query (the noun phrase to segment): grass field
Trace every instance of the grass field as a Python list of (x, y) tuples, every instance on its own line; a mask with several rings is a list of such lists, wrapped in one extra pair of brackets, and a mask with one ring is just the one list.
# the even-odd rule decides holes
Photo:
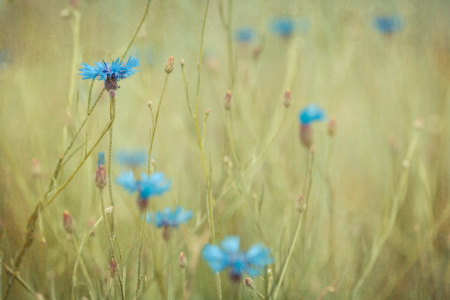
[[(449, 109), (450, 93), (450, 4), (445, 1), (287, 1), (180, 0), (152, 1), (82, 0), (60, 1), (0, 0), (0, 260), (0, 299), (404, 299), (450, 299)], [(239, 236), (241, 251), (260, 243), (269, 249), (272, 262), (259, 269), (260, 274), (245, 284), (246, 272), (234, 283), (229, 268), (214, 274), (205, 258), (205, 244), (216, 244), (230, 236)], [(104, 90), (104, 80), (82, 80), (80, 63), (109, 62), (118, 58), (139, 58), (137, 73), (120, 81), (114, 95)], [(137, 206), (138, 194), (126, 191), (116, 180), (129, 169), (137, 180), (161, 171), (170, 182), (170, 191), (144, 200), (145, 208)], [(177, 229), (145, 223), (142, 215), (179, 206), (192, 211), (192, 218)], [(314, 142), (303, 144), (298, 114), (311, 103), (325, 110), (325, 119), (307, 125)], [(100, 190), (95, 184), (98, 152), (105, 152), (106, 187)], [(307, 206), (303, 212), (296, 211), (296, 201), (302, 194)], [(292, 25), (292, 31), (280, 25), (282, 19)], [(102, 213), (108, 206), (114, 206), (111, 214)], [(175, 59), (172, 73), (171, 69), (169, 57)], [(284, 97), (289, 88), (291, 99)]]

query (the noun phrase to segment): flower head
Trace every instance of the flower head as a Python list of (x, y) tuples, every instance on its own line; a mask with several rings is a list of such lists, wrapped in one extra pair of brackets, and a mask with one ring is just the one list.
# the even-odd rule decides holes
[(177, 206), (174, 210), (168, 207), (162, 211), (158, 211), (155, 213), (150, 213), (147, 215), (146, 222), (153, 224), (159, 228), (169, 226), (173, 227), (178, 228), (179, 224), (185, 223), (193, 217), (193, 214), (191, 210), (185, 211), (181, 206)]
[(165, 240), (168, 240), (170, 237), (170, 228), (173, 227), (178, 228), (179, 224), (185, 223), (193, 217), (193, 214), (191, 210), (184, 211), (181, 206), (177, 206), (174, 211), (168, 207), (162, 211), (158, 211), (155, 213), (149, 213), (146, 218), (146, 222), (153, 224), (159, 228), (164, 228), (162, 235)]
[(132, 68), (139, 66), (139, 61), (136, 57), (132, 58), (130, 57), (126, 63), (119, 62), (119, 58), (118, 58), (110, 63), (104, 61), (95, 63), (95, 67), (84, 63), (81, 64), (82, 68), (78, 70), (82, 72), (78, 74), (84, 77), (81, 79), (93, 79), (104, 80), (106, 88), (108, 92), (112, 90), (114, 91), (118, 88), (117, 81), (127, 78), (135, 74), (136, 71)]
[(164, 178), (164, 174), (160, 172), (149, 176), (145, 173), (141, 173), (141, 180), (135, 180), (133, 172), (130, 169), (128, 172), (124, 171), (116, 180), (117, 184), (118, 184), (131, 193), (138, 192), (138, 205), (141, 210), (143, 210), (147, 207), (149, 198), (155, 196), (160, 196), (166, 192), (170, 189), (171, 181)]
[(270, 250), (261, 244), (252, 245), (247, 252), (243, 251), (239, 251), (240, 245), (240, 238), (237, 236), (228, 236), (221, 243), (221, 247), (217, 245), (207, 244), (202, 251), (202, 255), (210, 267), (214, 272), (220, 272), (230, 266), (230, 279), (234, 281), (239, 281), (244, 272), (253, 277), (261, 274), (263, 267), (273, 262), (273, 258), (269, 256)]
[(148, 159), (148, 155), (146, 151), (144, 150), (136, 150), (128, 151), (122, 150), (117, 153), (116, 158), (119, 164), (126, 165), (130, 167), (136, 167), (147, 164)]
[(295, 32), (306, 32), (309, 26), (308, 20), (303, 18), (295, 19), (291, 17), (285, 16), (283, 17), (279, 17), (272, 20), (270, 24), (270, 28), (273, 33), (282, 37), (288, 38)]
[(374, 23), (375, 27), (380, 33), (385, 34), (391, 34), (398, 31), (402, 28), (402, 24), (401, 19), (397, 16), (376, 16), (374, 19)]
[(238, 43), (247, 44), (253, 41), (256, 35), (255, 31), (252, 28), (248, 27), (242, 27), (237, 30), (236, 29), (235, 37)]
[(301, 125), (309, 125), (311, 122), (316, 121), (321, 121), (325, 120), (325, 114), (323, 109), (322, 109), (318, 106), (314, 104), (311, 104), (307, 106), (300, 112), (299, 117), (299, 119), (301, 123)]

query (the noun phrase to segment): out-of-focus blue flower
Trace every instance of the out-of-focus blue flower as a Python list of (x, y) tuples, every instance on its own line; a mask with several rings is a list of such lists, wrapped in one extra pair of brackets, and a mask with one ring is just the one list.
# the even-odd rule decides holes
[(247, 252), (243, 251), (239, 251), (240, 245), (240, 238), (237, 236), (228, 236), (221, 243), (221, 248), (218, 245), (206, 244), (202, 251), (202, 256), (214, 272), (220, 272), (230, 266), (230, 279), (234, 281), (239, 281), (245, 271), (250, 277), (258, 276), (263, 271), (263, 267), (273, 262), (273, 258), (270, 255), (270, 250), (261, 244), (252, 245)]
[(81, 79), (92, 79), (105, 80), (109, 77), (112, 78), (114, 77), (116, 81), (127, 78), (135, 74), (136, 70), (132, 69), (139, 66), (139, 62), (136, 57), (132, 58), (130, 57), (126, 63), (119, 62), (119, 57), (111, 63), (102, 61), (97, 63), (95, 61), (95, 66), (91, 66), (83, 62), (80, 66), (84, 67), (78, 70), (82, 72), (78, 74), (84, 77)]
[(316, 121), (324, 121), (325, 119), (325, 113), (323, 109), (322, 109), (318, 106), (314, 104), (310, 104), (300, 111), (299, 116), (300, 123), (303, 125), (309, 125), (311, 122)]
[(374, 19), (374, 25), (375, 27), (380, 33), (385, 34), (391, 34), (398, 31), (402, 28), (402, 23), (400, 17), (393, 15), (395, 16), (376, 16)]
[(242, 27), (238, 29), (237, 29), (235, 33), (235, 37), (237, 41), (237, 42), (245, 44), (249, 43), (253, 41), (256, 35), (255, 31), (252, 28), (248, 27)]
[(160, 196), (169, 190), (171, 185), (171, 181), (164, 178), (164, 174), (160, 172), (155, 173), (149, 177), (146, 173), (141, 173), (141, 180), (135, 180), (133, 173), (130, 169), (128, 172), (124, 171), (120, 176), (116, 178), (116, 183), (118, 184), (131, 193), (138, 192), (138, 205), (141, 210), (143, 210), (147, 207), (148, 203), (148, 198), (155, 196)]
[(119, 164), (126, 165), (131, 167), (135, 167), (146, 164), (148, 160), (148, 154), (147, 152), (143, 150), (139, 150), (129, 151), (122, 150), (117, 153), (116, 157)]
[(191, 210), (185, 211), (181, 206), (177, 206), (174, 210), (168, 207), (162, 211), (158, 211), (155, 213), (150, 213), (147, 215), (146, 222), (153, 224), (158, 227), (169, 227), (167, 226), (178, 228), (179, 224), (185, 223), (193, 217), (193, 214)]
[(270, 28), (273, 33), (282, 37), (286, 38), (291, 36), (295, 32), (303, 32), (307, 31), (309, 27), (309, 23), (307, 19), (303, 18), (299, 18), (295, 19), (291, 17), (286, 16), (282, 17), (274, 18), (270, 23)]

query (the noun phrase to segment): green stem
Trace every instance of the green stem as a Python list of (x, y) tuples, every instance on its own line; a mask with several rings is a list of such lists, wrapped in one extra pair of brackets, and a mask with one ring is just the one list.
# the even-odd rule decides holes
[(403, 162), (403, 171), (401, 174), (398, 188), (393, 200), (393, 204), (387, 229), (385, 231), (381, 236), (379, 240), (374, 242), (370, 259), (361, 276), (357, 282), (355, 287), (352, 293), (351, 299), (356, 299), (358, 295), (359, 291), (365, 280), (371, 271), (376, 262), (381, 251), (386, 241), (393, 229), (397, 218), (399, 209), (406, 195), (407, 187), (409, 176), (409, 170), (410, 164), (418, 142), (420, 134), (420, 130), (416, 129), (409, 145), (405, 159)]
[(135, 296), (136, 299), (137, 297), (140, 285), (140, 280), (141, 262), (142, 252), (144, 237), (145, 223), (146, 225), (147, 210), (145, 210), (144, 217), (142, 221), (141, 240), (141, 242), (139, 252), (138, 267), (137, 282), (137, 286)]
[[(276, 286), (276, 287), (273, 299), (276, 300), (283, 281), (291, 256), (295, 247), (296, 242), (299, 236), (303, 219), (303, 212), (299, 217), (296, 230), (295, 233), (291, 247), (289, 249), (288, 255), (285, 263), (282, 270), (280, 278)], [(305, 200), (308, 200), (311, 185), (312, 179), (312, 166), (313, 162), (314, 154), (315, 153), (311, 152), (310, 153), (307, 182), (306, 187)]]
[(122, 62), (123, 61), (127, 53), (134, 41), (148, 13), (151, 1), (152, 0), (147, 0), (143, 15), (132, 37), (125, 51), (122, 56), (121, 55), (120, 62)]
[[(118, 261), (116, 258), (114, 248), (114, 243), (113, 239), (106, 216), (104, 201), (102, 190), (100, 190), (100, 195), (102, 208), (103, 220), (104, 220), (108, 235), (108, 239), (110, 244), (111, 252), (112, 257), (116, 266), (118, 265)], [(121, 275), (119, 271), (118, 274), (119, 283), (121, 291), (121, 296), (122, 300), (124, 300), (125, 299), (124, 288), (122, 280), (122, 273)]]
[(151, 156), (154, 138), (155, 136), (156, 128), (158, 120), (159, 114), (164, 93), (167, 83), (169, 77), (169, 73), (166, 73), (166, 74), (162, 91), (160, 97), (156, 114), (154, 124), (153, 129), (151, 133), (151, 138), (148, 153), (148, 175), (150, 175), (151, 167)]
[[(110, 199), (110, 203), (114, 208), (114, 203), (112, 187), (112, 178), (111, 174), (112, 164), (112, 155), (113, 129), (113, 125), (112, 123), (110, 129), (109, 150), (109, 155), (108, 160), (109, 158), (108, 175), (108, 186)], [(113, 119), (115, 116), (115, 97), (110, 97), (110, 119)], [(114, 210), (111, 215), (111, 229), (113, 233), (114, 231)]]

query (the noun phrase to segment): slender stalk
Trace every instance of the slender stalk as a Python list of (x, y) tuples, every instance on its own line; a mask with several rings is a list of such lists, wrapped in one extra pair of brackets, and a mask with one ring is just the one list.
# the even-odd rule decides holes
[[(109, 155), (108, 160), (109, 158), (108, 175), (108, 185), (110, 200), (110, 205), (114, 207), (114, 201), (112, 187), (112, 178), (111, 174), (112, 164), (112, 155), (113, 129), (113, 125), (112, 123), (110, 128), (109, 151)], [(110, 97), (110, 120), (114, 118), (115, 116), (115, 97)], [(111, 231), (114, 232), (114, 210), (111, 215)]]
[(228, 0), (228, 9), (227, 28), (226, 26), (227, 34), (228, 53), (229, 61), (229, 81), (230, 89), (232, 90), (234, 86), (234, 68), (233, 51), (231, 26), (232, 14), (232, 0)]
[(371, 271), (376, 262), (381, 251), (386, 241), (393, 229), (397, 218), (399, 209), (404, 200), (406, 194), (409, 176), (409, 170), (410, 164), (418, 142), (420, 134), (420, 128), (416, 128), (415, 132), (409, 145), (405, 159), (403, 162), (403, 170), (401, 174), (398, 188), (393, 200), (393, 206), (390, 215), (388, 226), (384, 232), (381, 236), (378, 241), (375, 241), (372, 247), (372, 251), (370, 259), (361, 276), (357, 282), (355, 287), (352, 293), (351, 299), (357, 299), (359, 291), (365, 280)]
[[(276, 285), (276, 287), (273, 299), (276, 300), (283, 281), (291, 256), (297, 240), (299, 236), (303, 219), (303, 212), (299, 217), (296, 230), (295, 233), (292, 244), (289, 250), (287, 258), (282, 270), (280, 278)], [(312, 167), (314, 155), (315, 154), (311, 151), (310, 153), (309, 162), (307, 182), (306, 187), (305, 200), (309, 200), (309, 195), (312, 179)]]
[(92, 80), (90, 87), (88, 99), (87, 106), (87, 116), (91, 115), (90, 114), (90, 107), (91, 99), (92, 91), (95, 80)]
[(143, 15), (132, 37), (125, 51), (121, 57), (120, 56), (120, 61), (121, 63), (124, 59), (127, 53), (134, 41), (142, 25), (145, 20), (148, 13), (151, 1), (152, 0), (147, 0)]
[(142, 249), (143, 248), (144, 234), (145, 227), (147, 215), (147, 208), (144, 213), (144, 216), (142, 220), (141, 240), (141, 242), (139, 250), (138, 267), (137, 280), (137, 286), (135, 296), (135, 298), (137, 298), (139, 289), (140, 287), (141, 275), (140, 277), (141, 267)]
[[(98, 219), (98, 220), (92, 227), (87, 230), (86, 231), (84, 236), (81, 242), (77, 254), (81, 254), (85, 243), (87, 239), (90, 235), (98, 226), (103, 219), (103, 216)], [(79, 260), (80, 259), (79, 255), (78, 255), (74, 265), (74, 269), (72, 279), (72, 294), (71, 299), (73, 300), (75, 299), (75, 295), (74, 291), (77, 284), (77, 276), (76, 276)]]
[[(116, 265), (118, 264), (118, 260), (116, 258), (114, 248), (114, 241), (107, 220), (106, 216), (104, 200), (102, 190), (100, 190), (100, 195), (102, 208), (103, 220), (104, 220), (108, 235), (108, 239), (110, 244), (111, 252), (112, 257)], [(124, 300), (125, 299), (124, 288), (122, 280), (122, 273), (121, 275), (119, 271), (118, 275), (119, 283), (121, 291), (121, 296), (122, 300)]]
[(159, 114), (163, 97), (164, 93), (167, 83), (169, 77), (169, 73), (166, 73), (162, 91), (160, 97), (154, 123), (154, 127), (151, 132), (151, 138), (148, 153), (148, 175), (150, 175), (151, 163), (151, 156), (156, 129)]

